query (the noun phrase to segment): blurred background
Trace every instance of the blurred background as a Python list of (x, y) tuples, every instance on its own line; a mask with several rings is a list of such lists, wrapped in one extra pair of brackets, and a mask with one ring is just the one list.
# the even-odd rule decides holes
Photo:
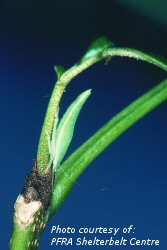
[[(107, 36), (116, 46), (131, 47), (150, 52), (167, 58), (167, 14), (167, 1), (159, 0), (140, 0), (136, 1), (120, 0), (91, 0), (78, 1), (56, 0), (40, 1), (0, 0), (0, 110), (1, 114), (0, 131), (1, 143), (0, 147), (1, 167), (0, 196), (0, 249), (7, 249), (13, 226), (13, 205), (24, 184), (24, 176), (31, 171), (33, 159), (37, 151), (37, 146), (46, 109), (56, 78), (53, 65), (59, 64), (68, 68), (78, 61), (92, 41), (102, 35)], [(78, 180), (69, 196), (60, 210), (50, 222), (42, 238), (40, 248), (41, 250), (62, 249), (62, 246), (50, 246), (52, 236), (50, 233), (52, 225), (69, 226), (77, 228), (81, 227), (127, 227), (133, 224), (136, 229), (133, 236), (139, 239), (160, 239), (160, 247), (150, 247), (150, 249), (166, 249), (167, 245), (166, 233), (167, 183), (167, 163), (166, 159), (167, 143), (167, 103), (164, 103), (130, 129), (115, 142), (100, 156), (93, 162)], [(76, 96), (86, 89), (92, 88), (92, 94), (82, 110), (76, 126), (74, 138), (67, 156), (72, 152), (113, 116), (127, 105), (166, 77), (166, 73), (156, 67), (143, 62), (138, 62), (132, 59), (114, 58), (107, 66), (102, 62), (92, 67), (72, 81), (65, 94), (61, 104), (61, 115)], [(139, 247), (119, 246), (112, 249), (149, 249), (143, 246)], [(74, 245), (68, 249), (79, 249)]]

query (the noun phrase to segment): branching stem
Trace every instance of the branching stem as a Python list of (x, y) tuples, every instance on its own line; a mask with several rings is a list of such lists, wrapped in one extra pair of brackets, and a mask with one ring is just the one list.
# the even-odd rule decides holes
[(63, 94), (67, 86), (72, 79), (91, 66), (100, 61), (109, 58), (109, 59), (116, 56), (135, 58), (135, 59), (145, 61), (154, 65), (166, 71), (167, 71), (167, 64), (162, 59), (158, 59), (154, 56), (134, 49), (128, 48), (109, 48), (100, 53), (96, 54), (81, 61), (68, 70), (63, 73), (56, 83), (52, 93), (50, 101), (47, 110), (44, 123), (41, 134), (38, 149), (38, 153), (39, 171), (42, 176), (49, 163), (49, 158), (48, 139), (48, 135), (51, 136), (54, 124), (55, 116), (57, 114), (60, 102)]
[[(30, 186), (27, 193), (29, 203), (22, 194), (17, 199), (15, 206), (14, 221), (14, 231), (11, 239), (10, 250), (33, 250), (37, 249), (42, 233), (48, 221), (61, 206), (76, 180), (91, 162), (115, 140), (130, 127), (152, 110), (167, 99), (167, 79), (166, 79), (149, 91), (118, 114), (99, 130), (81, 146), (59, 167), (54, 184), (50, 202), (49, 207), (44, 205), (43, 200), (35, 199), (34, 194), (38, 195), (37, 189)], [(58, 115), (59, 105), (63, 94), (67, 86), (72, 79), (83, 71), (101, 60), (110, 59), (116, 56), (135, 58), (135, 59), (145, 61), (167, 71), (167, 63), (161, 59), (140, 51), (128, 48), (115, 48), (107, 39), (103, 38), (94, 43), (82, 59), (75, 65), (71, 68), (65, 71), (63, 67), (59, 66), (57, 68), (58, 79), (53, 91), (47, 110), (39, 142), (37, 157), (37, 171), (40, 181), (43, 177), (48, 181), (52, 179), (51, 168), (47, 168), (50, 161), (50, 156), (48, 138), (54, 139), (52, 136), (55, 120)], [(46, 194), (44, 186), (42, 194)], [(77, 110), (73, 119), (77, 117)], [(69, 141), (72, 139), (69, 136)], [(65, 153), (62, 150), (62, 155)]]

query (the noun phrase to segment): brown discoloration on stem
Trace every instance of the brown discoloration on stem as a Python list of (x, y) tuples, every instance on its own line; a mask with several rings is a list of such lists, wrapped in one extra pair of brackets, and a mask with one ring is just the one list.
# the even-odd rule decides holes
[(52, 182), (53, 176), (49, 175), (46, 175), (42, 176), (39, 174), (38, 167), (38, 163), (37, 158), (36, 158), (34, 163), (32, 172), (26, 175), (25, 179), (25, 183), (22, 194), (27, 204), (31, 203), (33, 201), (39, 201), (41, 202), (44, 209), (47, 210), (48, 207), (50, 203), (52, 188), (53, 183)]

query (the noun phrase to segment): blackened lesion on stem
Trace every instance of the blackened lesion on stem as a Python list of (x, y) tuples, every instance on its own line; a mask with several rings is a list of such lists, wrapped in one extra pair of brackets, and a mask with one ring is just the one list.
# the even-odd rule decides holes
[(32, 172), (26, 175), (25, 179), (25, 183), (22, 194), (24, 198), (26, 203), (29, 203), (33, 201), (41, 201), (42, 205), (43, 205), (44, 209), (47, 209), (50, 203), (51, 194), (52, 190), (53, 176), (50, 174), (43, 176), (39, 175), (38, 169), (38, 165), (37, 156), (34, 161), (33, 168)]

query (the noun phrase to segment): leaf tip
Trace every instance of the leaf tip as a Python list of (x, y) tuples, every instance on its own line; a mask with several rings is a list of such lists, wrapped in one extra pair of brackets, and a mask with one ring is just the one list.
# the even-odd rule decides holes
[(59, 65), (55, 65), (54, 68), (56, 72), (58, 80), (59, 78), (60, 80), (60, 78), (62, 75), (66, 70), (63, 66)]
[(103, 36), (100, 37), (93, 42), (89, 47), (86, 53), (82, 59), (83, 60), (93, 56), (97, 56), (101, 53), (106, 49), (110, 47), (114, 47), (114, 45), (107, 37)]
[(91, 94), (92, 90), (93, 89), (89, 89), (85, 91), (80, 95), (84, 95), (83, 96), (88, 98)]

